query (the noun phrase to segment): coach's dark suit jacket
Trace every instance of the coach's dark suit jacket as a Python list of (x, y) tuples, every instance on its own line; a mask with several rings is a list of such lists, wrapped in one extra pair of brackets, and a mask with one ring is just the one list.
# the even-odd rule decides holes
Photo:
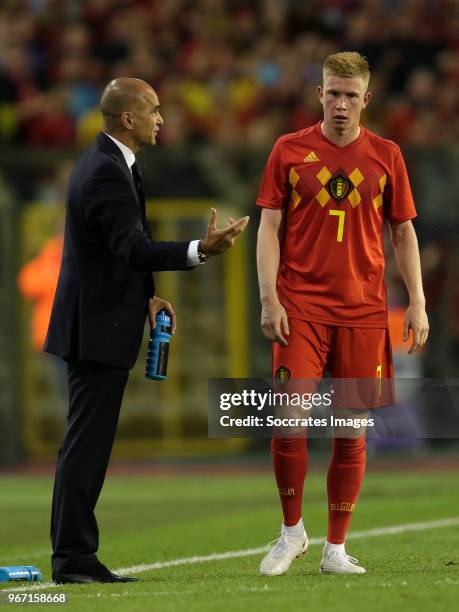
[(152, 240), (145, 216), (145, 204), (142, 190), (138, 193), (129, 168), (119, 147), (106, 134), (100, 133), (95, 144), (78, 160), (69, 182), (63, 256), (49, 327), (44, 349), (69, 361), (86, 360), (129, 369), (133, 367), (140, 349), (147, 311), (148, 299), (155, 294), (151, 271), (187, 269), (187, 253), (189, 242), (156, 242)]

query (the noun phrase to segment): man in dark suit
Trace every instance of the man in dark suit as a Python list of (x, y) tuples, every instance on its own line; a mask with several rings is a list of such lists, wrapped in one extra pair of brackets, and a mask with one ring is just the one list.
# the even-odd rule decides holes
[(230, 221), (225, 229), (216, 229), (216, 210), (212, 209), (206, 236), (203, 240), (176, 242), (153, 241), (147, 222), (141, 177), (134, 156), (142, 146), (156, 144), (157, 133), (163, 124), (156, 92), (146, 83), (138, 79), (121, 78), (108, 83), (100, 102), (104, 126), (95, 143), (77, 162), (69, 182), (63, 256), (48, 333), (44, 350), (62, 357), (68, 364), (69, 409), (66, 435), (57, 462), (51, 515), (52, 573), (54, 582), (127, 582), (135, 579), (118, 576), (110, 571), (97, 559), (98, 529), (94, 511), (103, 483), (114, 439), (123, 395), (129, 371), (135, 364), (141, 344), (147, 313), (154, 328), (156, 312), (164, 308), (170, 313), (175, 331), (175, 314), (171, 305), (155, 295), (154, 281), (151, 272), (188, 269), (231, 247), (248, 222), (248, 217)]

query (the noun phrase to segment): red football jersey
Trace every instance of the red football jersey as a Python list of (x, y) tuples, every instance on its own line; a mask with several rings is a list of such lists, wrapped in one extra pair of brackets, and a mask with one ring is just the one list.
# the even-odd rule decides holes
[(257, 201), (260, 207), (285, 210), (277, 288), (278, 295), (289, 317), (321, 323), (350, 327), (387, 328), (387, 306), (384, 276), (383, 219), (398, 223), (414, 218), (416, 213), (405, 164), (398, 145), (377, 135), (362, 127), (358, 138), (347, 146), (339, 147), (323, 136), (319, 121), (315, 126), (279, 137), (266, 165)]

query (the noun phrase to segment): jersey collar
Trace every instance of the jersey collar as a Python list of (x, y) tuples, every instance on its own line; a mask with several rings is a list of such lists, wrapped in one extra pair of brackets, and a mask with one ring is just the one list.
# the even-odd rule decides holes
[(360, 124), (360, 133), (358, 137), (354, 140), (348, 144), (344, 146), (340, 146), (328, 139), (323, 133), (321, 128), (322, 120), (321, 120), (316, 123), (315, 128), (316, 134), (321, 138), (328, 144), (338, 150), (347, 151), (352, 148), (356, 146), (365, 138), (366, 134), (366, 129)]

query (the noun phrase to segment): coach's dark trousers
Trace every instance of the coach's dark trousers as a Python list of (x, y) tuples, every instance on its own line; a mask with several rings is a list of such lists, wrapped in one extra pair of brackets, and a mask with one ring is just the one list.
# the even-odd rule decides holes
[(123, 394), (128, 378), (129, 371), (87, 361), (76, 361), (68, 364), (69, 409), (66, 435), (58, 456), (54, 487), (51, 518), (52, 564), (54, 571), (65, 572), (69, 569), (88, 568), (95, 563), (99, 542), (98, 527), (94, 512), (104, 480), (116, 431)]

